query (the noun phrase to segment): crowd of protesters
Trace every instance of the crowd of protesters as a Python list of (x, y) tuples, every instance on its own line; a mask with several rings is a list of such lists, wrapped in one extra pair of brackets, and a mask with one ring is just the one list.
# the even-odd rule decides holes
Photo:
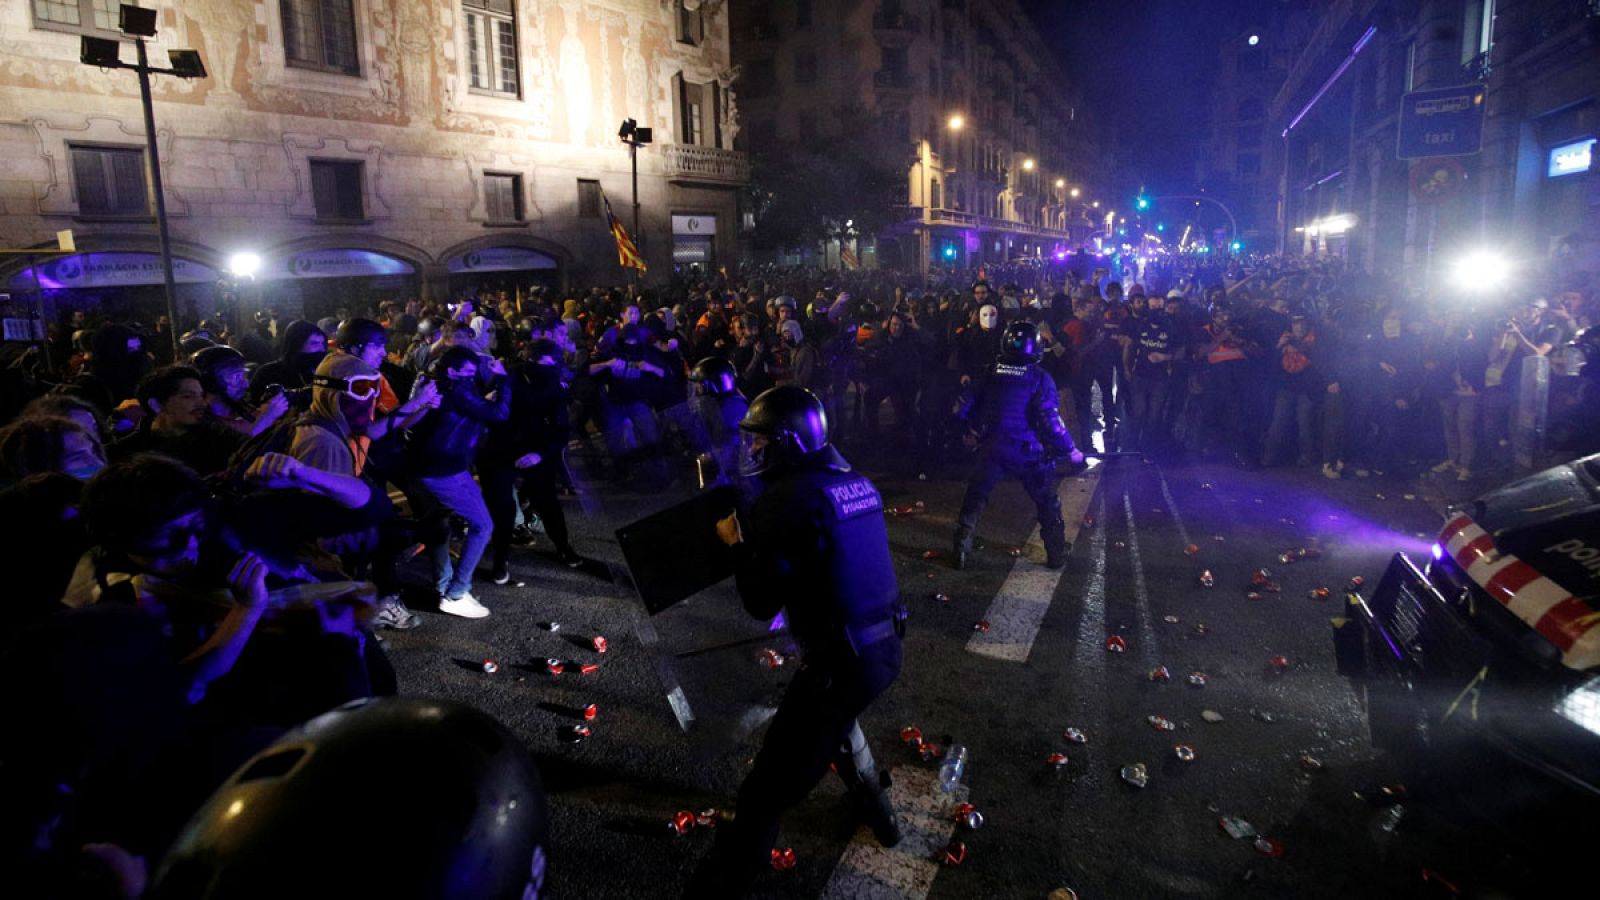
[(210, 784), (282, 729), (347, 700), (397, 690), (377, 632), (423, 624), (405, 601), (405, 572), (427, 571), (422, 609), (474, 619), (492, 614), (474, 593), (475, 580), (511, 581), (512, 548), (546, 541), (549, 563), (580, 567), (561, 502), (593, 476), (627, 489), (658, 491), (686, 478), (732, 479), (738, 405), (773, 385), (799, 384), (824, 400), (836, 443), (874, 448), (921, 476), (962, 462), (973, 442), (949, 412), (993, 362), (1007, 321), (1036, 320), (1067, 423), (1080, 447), (1232, 460), (1244, 466), (1301, 466), (1330, 478), (1427, 473), (1466, 480), (1505, 465), (1516, 386), (1528, 359), (1550, 357), (1558, 374), (1577, 370), (1564, 348), (1600, 314), (1592, 279), (1465, 304), (1458, 296), (1409, 296), (1334, 261), (1275, 258), (1161, 266), (1117, 276), (1099, 268), (1023, 264), (911, 276), (892, 272), (753, 267), (653, 290), (491, 293), (441, 304), (401, 300), (311, 323), (266, 312), (231, 326), (221, 316), (196, 323), (174, 347), (170, 323), (109, 322), (78, 314), (45, 347), (12, 347), (0, 387), (0, 506), (12, 537), (0, 545), (11, 580), (0, 650), (8, 673), (31, 686), (14, 721), (32, 724), (7, 740), (3, 799), (8, 847), (76, 848), (92, 842), (155, 855)]

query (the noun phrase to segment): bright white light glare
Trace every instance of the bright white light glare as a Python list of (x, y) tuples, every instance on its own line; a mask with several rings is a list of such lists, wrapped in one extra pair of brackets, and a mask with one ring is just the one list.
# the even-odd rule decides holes
[(237, 277), (253, 277), (259, 270), (261, 263), (261, 259), (258, 254), (247, 252), (241, 252), (232, 255), (229, 260), (229, 271)]
[(1560, 699), (1554, 706), (1554, 710), (1557, 714), (1595, 734), (1600, 734), (1600, 677), (1596, 677)]
[(1510, 266), (1507, 260), (1499, 254), (1484, 249), (1470, 253), (1458, 260), (1454, 267), (1454, 278), (1459, 287), (1476, 291), (1487, 291), (1497, 289), (1503, 285), (1510, 273)]
[(1260, 40), (1259, 35), (1253, 34), (1248, 37), (1247, 42), (1249, 46), (1255, 46), (1259, 44)]

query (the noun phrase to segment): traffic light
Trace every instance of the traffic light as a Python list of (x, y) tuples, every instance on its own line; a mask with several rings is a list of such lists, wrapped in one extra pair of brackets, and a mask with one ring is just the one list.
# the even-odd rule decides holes
[(1235, 240), (1230, 243), (1230, 250), (1235, 253), (1237, 253), (1241, 251), (1243, 247), (1243, 241)]
[(1150, 198), (1146, 195), (1141, 193), (1136, 200), (1136, 209), (1140, 211), (1148, 210), (1150, 208), (1151, 204)]

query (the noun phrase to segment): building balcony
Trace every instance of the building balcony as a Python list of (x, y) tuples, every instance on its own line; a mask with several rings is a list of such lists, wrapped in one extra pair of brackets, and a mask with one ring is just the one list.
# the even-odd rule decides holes
[(750, 178), (750, 162), (746, 153), (702, 146), (679, 144), (665, 144), (661, 146), (665, 174), (672, 182), (735, 186), (746, 184)]
[(873, 29), (876, 37), (884, 43), (897, 46), (910, 42), (920, 31), (920, 23), (916, 18), (903, 12), (886, 13), (878, 12), (873, 15)]
[(908, 73), (901, 71), (878, 70), (874, 75), (874, 84), (880, 91), (893, 92), (910, 92), (915, 90), (915, 82)]
[(980, 215), (959, 210), (913, 206), (908, 208), (905, 224), (932, 227), (949, 227), (1016, 234), (1055, 240), (1072, 240), (1072, 234), (1067, 231), (1034, 225), (1024, 222)]

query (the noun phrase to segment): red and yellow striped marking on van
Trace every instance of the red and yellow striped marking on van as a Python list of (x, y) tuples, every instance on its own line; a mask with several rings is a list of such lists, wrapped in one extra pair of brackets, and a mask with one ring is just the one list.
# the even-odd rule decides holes
[(1561, 651), (1563, 664), (1578, 671), (1600, 664), (1600, 614), (1529, 564), (1514, 556), (1497, 551), (1492, 537), (1466, 515), (1452, 518), (1440, 534), (1439, 542), (1462, 569), (1494, 599), (1535, 630)]

